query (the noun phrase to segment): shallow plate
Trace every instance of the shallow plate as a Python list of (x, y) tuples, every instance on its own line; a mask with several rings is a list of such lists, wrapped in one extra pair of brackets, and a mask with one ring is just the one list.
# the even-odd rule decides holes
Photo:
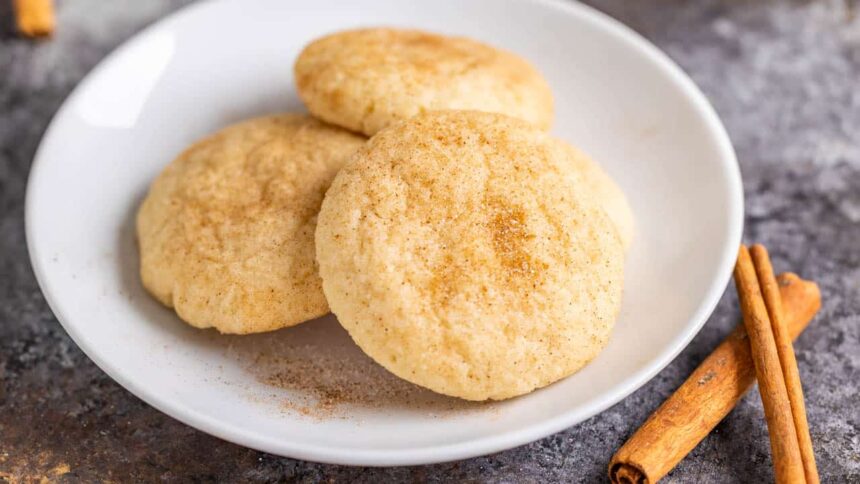
[[(611, 406), (654, 376), (690, 341), (712, 311), (727, 282), (741, 234), (743, 193), (732, 147), (712, 108), (690, 80), (664, 55), (627, 28), (585, 6), (536, 0), (336, 1), (225, 0), (197, 4), (148, 27), (104, 60), (78, 87), (56, 115), (38, 151), (29, 182), (26, 210), (27, 238), (35, 274), (57, 318), (87, 355), (116, 381), (158, 409), (194, 427), (239, 444), (282, 455), (323, 462), (371, 465), (419, 464), (470, 457), (520, 445), (569, 427)], [(292, 63), (303, 45), (318, 35), (349, 27), (381, 24), (416, 27), (469, 36), (518, 52), (541, 68), (556, 94), (556, 133), (591, 153), (624, 186), (638, 218), (638, 235), (628, 261), (623, 311), (609, 346), (584, 370), (546, 389), (503, 403), (469, 404), (432, 394), (396, 379), (362, 355), (332, 317), (270, 334), (232, 338), (189, 328), (145, 293), (139, 281), (133, 217), (149, 183), (170, 160), (195, 139), (237, 120), (266, 113), (302, 109), (293, 88)]]

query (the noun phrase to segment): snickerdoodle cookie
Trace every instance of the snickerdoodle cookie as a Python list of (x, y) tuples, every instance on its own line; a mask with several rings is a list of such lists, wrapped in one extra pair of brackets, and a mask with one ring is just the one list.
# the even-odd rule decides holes
[(215, 327), (219, 332), (243, 334), (272, 330), (293, 325), (328, 313), (328, 308), (314, 261), (314, 236), (317, 214), (326, 189), (347, 158), (365, 142), (363, 138), (303, 115), (280, 115), (253, 119), (228, 127), (194, 144), (179, 156), (155, 180), (137, 215), (142, 284), (162, 303), (175, 309), (180, 317), (194, 327)]
[(547, 83), (536, 69), (518, 55), (462, 37), (449, 37), (421, 31), (384, 28), (374, 28), (339, 32), (321, 38), (306, 46), (295, 63), (295, 76), (298, 92), (312, 114), (328, 122), (371, 136), (391, 123), (431, 110), (464, 109), (501, 113), (526, 120), (546, 130), (551, 125), (553, 116), (552, 94)]
[(383, 130), (361, 148), (335, 179), (322, 204), (316, 234), (316, 251), (325, 294), (331, 307), (356, 343), (372, 358), (401, 378), (441, 393), (472, 400), (503, 399), (530, 392), (572, 374), (592, 359), (606, 345), (621, 303), (624, 254), (615, 228), (580, 176), (570, 169), (567, 150), (556, 140), (533, 125), (503, 115), (463, 111), (441, 111), (421, 115)]

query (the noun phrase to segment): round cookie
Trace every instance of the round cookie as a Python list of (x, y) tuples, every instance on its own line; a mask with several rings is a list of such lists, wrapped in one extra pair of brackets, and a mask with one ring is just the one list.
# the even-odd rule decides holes
[(323, 120), (371, 136), (389, 124), (430, 110), (465, 109), (501, 113), (529, 121), (546, 130), (551, 126), (553, 115), (552, 94), (547, 83), (536, 69), (519, 56), (466, 38), (445, 36), (414, 30), (375, 28), (345, 31), (322, 37), (305, 47), (295, 63), (295, 77), (299, 95), (313, 114)]
[(322, 204), (316, 234), (316, 250), (325, 294), (333, 311), (354, 340), (369, 356), (401, 378), (444, 394), (471, 400), (502, 399), (523, 394), (572, 374), (588, 362), (606, 345), (620, 306), (623, 281), (623, 249), (611, 221), (567, 161), (568, 152), (555, 139), (530, 124), (502, 115), (476, 112), (442, 111), (421, 115), (383, 130), (369, 141), (337, 175)]
[(326, 189), (347, 158), (365, 143), (363, 138), (303, 115), (280, 115), (253, 119), (228, 127), (194, 144), (167, 166), (153, 184), (137, 215), (141, 278), (148, 291), (192, 326), (202, 328), (213, 327), (223, 333), (247, 334), (287, 327), (328, 313), (328, 308), (314, 260), (314, 235), (317, 214)]
[(558, 141), (569, 154), (568, 160), (571, 164), (571, 169), (575, 170), (583, 179), (586, 186), (590, 187), (595, 197), (604, 209), (617, 230), (625, 251), (629, 250), (635, 234), (635, 220), (632, 210), (624, 193), (611, 177), (594, 161), (584, 153), (563, 141)]

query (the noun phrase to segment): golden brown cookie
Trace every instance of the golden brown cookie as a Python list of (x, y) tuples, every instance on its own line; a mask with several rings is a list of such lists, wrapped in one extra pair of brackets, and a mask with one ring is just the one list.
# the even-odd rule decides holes
[(551, 126), (553, 115), (552, 95), (549, 86), (537, 70), (523, 59), (511, 53), (466, 38), (444, 36), (416, 30), (375, 28), (339, 32), (321, 38), (306, 46), (295, 63), (295, 77), (299, 94), (312, 114), (324, 120), (351, 130), (372, 135), (391, 123), (431, 110), (466, 109), (501, 113), (526, 120), (546, 129)]
[(571, 164), (571, 169), (578, 173), (604, 209), (617, 230), (625, 251), (629, 250), (635, 235), (635, 221), (632, 209), (624, 193), (611, 177), (593, 160), (584, 153), (559, 139), (559, 142), (569, 154), (569, 160)]
[(347, 158), (365, 142), (363, 138), (303, 115), (283, 115), (255, 118), (229, 127), (192, 145), (169, 165), (154, 182), (136, 217), (143, 285), (161, 302), (175, 309), (178, 315), (192, 326), (202, 328), (213, 327), (223, 333), (245, 334), (272, 330), (297, 324), (329, 312), (314, 259), (314, 235), (317, 213), (326, 189)]
[(316, 235), (317, 254), (324, 291), (332, 309), (357, 344), (376, 361), (400, 377), (440, 393), (472, 400), (505, 399), (543, 387), (580, 369), (606, 345), (619, 309), (623, 282), (623, 250), (614, 226), (579, 176), (570, 169), (569, 153), (557, 140), (528, 123), (502, 115), (476, 112), (450, 111), (424, 114), (385, 129), (370, 140), (336, 177), (321, 207)]

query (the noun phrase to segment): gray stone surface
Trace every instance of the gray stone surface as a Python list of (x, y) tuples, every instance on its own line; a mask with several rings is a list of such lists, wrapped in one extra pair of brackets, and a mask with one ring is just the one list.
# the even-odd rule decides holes
[[(671, 393), (738, 320), (733, 293), (729, 290), (705, 328), (673, 363), (648, 384), (612, 408), (582, 424), (532, 444), (490, 456), (435, 466), (387, 469), (349, 468), (308, 463), (247, 450), (198, 432), (154, 410), (114, 383), (75, 347), (47, 307), (29, 266), (23, 231), (23, 197), (31, 159), (47, 123), (71, 88), (113, 47), (155, 19), (181, 6), (185, 1), (58, 0), (60, 33), (48, 42), (25, 41), (13, 35), (8, 2), (0, 2), (0, 476), (25, 478), (63, 474), (61, 480), (198, 480), (383, 481), (592, 482), (605, 480), (605, 467), (611, 454), (663, 399)], [(812, 432), (823, 482), (860, 482), (860, 28), (855, 1), (719, 1), (601, 0), (590, 2), (648, 37), (682, 65), (716, 106), (734, 142), (745, 179), (747, 239), (771, 246), (777, 269), (791, 269), (820, 283), (825, 299), (819, 317), (797, 342), (797, 354), (805, 384)], [(671, 482), (758, 482), (772, 479), (767, 434), (758, 394), (753, 391), (667, 479)]]

